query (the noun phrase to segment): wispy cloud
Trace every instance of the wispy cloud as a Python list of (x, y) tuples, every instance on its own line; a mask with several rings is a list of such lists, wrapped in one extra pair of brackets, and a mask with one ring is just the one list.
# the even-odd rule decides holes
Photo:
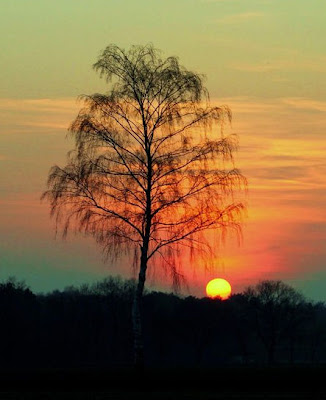
[(212, 103), (217, 105), (226, 104), (232, 108), (230, 109), (235, 109), (241, 113), (260, 113), (264, 112), (268, 113), (273, 112), (277, 112), (281, 113), (285, 108), (296, 108), (309, 110), (313, 109), (317, 111), (326, 111), (326, 101), (314, 100), (316, 99), (305, 97), (290, 97), (270, 98), (270, 99), (245, 96), (232, 96), (234, 97), (216, 98), (211, 98)]
[(232, 69), (236, 70), (252, 72), (265, 72), (284, 69), (285, 67), (289, 67), (288, 63), (283, 61), (281, 62), (276, 61), (270, 62), (271, 61), (268, 61), (264, 62), (255, 64), (245, 63), (238, 63), (234, 65), (231, 66)]
[(306, 60), (293, 58), (275, 60), (271, 60), (254, 63), (239, 63), (231, 65), (230, 67), (235, 70), (245, 71), (252, 72), (266, 72), (284, 70), (296, 70), (305, 71), (322, 72), (326, 72), (326, 57), (318, 57), (318, 58)]
[(319, 101), (311, 99), (303, 98), (299, 98), (293, 97), (295, 98), (283, 98), (283, 102), (286, 104), (291, 106), (295, 108), (302, 109), (318, 111), (322, 112), (326, 112), (326, 101)]
[(77, 109), (76, 100), (71, 98), (55, 99), (39, 98), (41, 99), (20, 99), (4, 98), (0, 98), (0, 108), (2, 111), (9, 110), (24, 111), (29, 112), (40, 111), (52, 113), (62, 112), (66, 112), (70, 113), (71, 111)]
[(218, 19), (217, 22), (227, 24), (232, 24), (249, 21), (250, 20), (264, 17), (266, 13), (258, 12), (243, 12), (245, 13), (240, 13), (236, 14), (228, 15)]
[[(243, 0), (200, 0), (201, 3), (224, 3), (239, 2), (243, 2)], [(266, 1), (270, 1), (268, 0), (260, 0), (261, 2)]]
[[(225, 2), (229, 2), (232, 0), (201, 0), (201, 3), (214, 3)], [(242, 1), (240, 0), (234, 0), (237, 1)]]
[[(200, 0), (201, 3), (232, 3), (230, 2), (237, 3), (243, 3), (244, 0)], [(275, 0), (256, 0), (256, 4), (269, 3), (270, 3)]]
[(76, 115), (79, 107), (75, 99), (66, 98), (64, 99), (14, 99), (2, 98), (0, 101), (0, 117), (2, 124), (0, 132), (3, 134), (36, 132), (42, 131), (43, 133), (55, 130), (66, 130), (70, 123)]

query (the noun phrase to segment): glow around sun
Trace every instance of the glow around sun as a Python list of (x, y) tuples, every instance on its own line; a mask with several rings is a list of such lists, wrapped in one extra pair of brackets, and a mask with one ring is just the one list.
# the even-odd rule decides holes
[(208, 282), (207, 286), (206, 287), (206, 292), (207, 296), (214, 299), (219, 297), (223, 300), (227, 299), (231, 294), (231, 287), (230, 283), (226, 280), (221, 278), (217, 278)]

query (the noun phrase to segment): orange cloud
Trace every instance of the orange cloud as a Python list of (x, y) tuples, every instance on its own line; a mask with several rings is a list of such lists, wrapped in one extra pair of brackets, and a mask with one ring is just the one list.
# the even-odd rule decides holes
[(75, 99), (8, 99), (0, 98), (0, 117), (2, 121), (1, 134), (22, 133), (41, 131), (44, 133), (55, 130), (67, 129), (71, 121), (78, 111), (79, 107)]

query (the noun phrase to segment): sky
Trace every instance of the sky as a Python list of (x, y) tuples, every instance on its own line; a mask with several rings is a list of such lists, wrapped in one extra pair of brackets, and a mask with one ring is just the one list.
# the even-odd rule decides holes
[[(248, 180), (247, 213), (243, 226), (243, 240), (239, 247), (232, 235), (220, 251), (213, 271), (204, 273), (200, 265), (187, 266), (188, 289), (183, 292), (200, 297), (205, 295), (205, 282), (214, 277), (227, 278), (235, 293), (264, 279), (280, 279), (296, 288), (312, 301), (324, 301), (326, 282), (326, 164), (325, 160), (326, 144), (326, 45), (326, 2), (322, 0), (170, 0), (154, 0), (55, 0), (1, 0), (0, 41), (2, 51), (0, 67), (0, 280), (12, 276), (22, 279), (36, 292), (53, 290), (101, 279), (110, 274), (131, 277), (132, 271), (126, 259), (105, 263), (98, 247), (88, 238), (70, 236), (65, 242), (55, 235), (54, 223), (50, 220), (48, 204), (40, 202), (41, 193), (45, 190), (48, 171), (53, 164), (64, 165), (67, 153), (74, 145), (66, 136), (67, 129), (81, 106), (76, 100), (78, 95), (106, 91), (110, 89), (91, 67), (105, 47), (112, 43), (124, 48), (134, 44), (152, 43), (167, 56), (176, 55), (185, 67), (206, 76), (205, 83), (214, 104), (227, 104), (233, 111), (233, 121), (229, 131), (238, 135), (239, 149), (235, 156), (236, 164)], [(168, 289), (168, 282), (162, 282), (162, 275), (157, 271), (149, 275), (148, 287)]]

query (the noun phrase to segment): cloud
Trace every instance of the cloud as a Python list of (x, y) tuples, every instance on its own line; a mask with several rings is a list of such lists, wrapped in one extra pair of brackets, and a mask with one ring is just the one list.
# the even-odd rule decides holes
[[(322, 101), (311, 98), (295, 97), (288, 97), (266, 99), (260, 98), (239, 96), (211, 100), (214, 105), (226, 104), (231, 108), (233, 115), (233, 130), (240, 135), (240, 144), (245, 145), (241, 137), (255, 137), (255, 142), (249, 144), (249, 146), (257, 146), (262, 143), (267, 143), (269, 139), (282, 139), (284, 146), (290, 149), (296, 144), (300, 144), (300, 149), (305, 153), (304, 149), (313, 145), (314, 149), (320, 151), (320, 146), (316, 146), (315, 140), (323, 140), (324, 143), (326, 120), (326, 101)], [(294, 152), (281, 153), (282, 155), (295, 156)], [(309, 140), (307, 144), (307, 136), (309, 133)], [(285, 139), (291, 139), (286, 144)], [(310, 111), (319, 111), (314, 114)], [(317, 156), (315, 150), (314, 152), (313, 156)], [(323, 146), (325, 150), (325, 143)], [(309, 151), (314, 150), (310, 148)]]
[(223, 104), (227, 104), (233, 111), (233, 107), (237, 112), (246, 113), (255, 113), (260, 112), (258, 113), (264, 112), (269, 113), (276, 110), (280, 108), (280, 103), (278, 99), (262, 99), (253, 97), (243, 96), (236, 96), (232, 97), (228, 97), (220, 99), (212, 99), (212, 102), (220, 107)]
[(231, 68), (235, 70), (245, 71), (252, 72), (265, 72), (284, 69), (285, 65), (286, 67), (286, 62), (279, 62), (273, 61), (275, 62), (266, 62), (254, 64), (242, 63), (242, 64), (237, 63), (236, 65), (231, 65)]
[(4, 98), (0, 98), (0, 109), (3, 111), (9, 111), (13, 110), (18, 111), (29, 111), (27, 112), (39, 111), (52, 113), (61, 112), (66, 112), (70, 113), (71, 111), (76, 109), (77, 105), (76, 100), (72, 98), (56, 99), (48, 99), (44, 98), (38, 99), (20, 99)]
[(62, 123), (53, 121), (53, 122), (45, 120), (46, 121), (40, 121), (23, 121), (19, 123), (17, 123), (17, 126), (27, 127), (27, 128), (31, 127), (40, 128), (58, 129), (62, 130), (63, 129), (67, 129), (67, 123)]
[(245, 22), (253, 19), (265, 17), (265, 13), (259, 12), (243, 12), (245, 13), (234, 14), (225, 16), (217, 20), (217, 22), (227, 24), (236, 24), (241, 22)]
[[(243, 3), (244, 0), (200, 0), (201, 3), (207, 3), (205, 4), (214, 3), (228, 3), (230, 4), (231, 2), (236, 3)], [(269, 3), (274, 0), (258, 0), (254, 2), (258, 5), (261, 5), (263, 3)]]
[(326, 112), (326, 101), (320, 101), (312, 99), (294, 97), (292, 98), (284, 98), (282, 99), (283, 103), (284, 103), (291, 106), (292, 107), (300, 109), (311, 110), (323, 112)]
[[(233, 2), (234, 3), (238, 2), (239, 3), (243, 3), (244, 0), (200, 0), (201, 3), (220, 3), (224, 2), (225, 3), (229, 3)], [(256, 0), (256, 4), (260, 4), (265, 3), (265, 4), (270, 3), (275, 0)]]
[(286, 166), (269, 167), (261, 168), (254, 174), (257, 176), (265, 179), (278, 180), (297, 180), (306, 176), (307, 168), (303, 166), (286, 165)]
[(70, 98), (60, 99), (20, 99), (0, 98), (0, 117), (2, 122), (1, 127), (1, 134), (5, 134), (22, 133), (22, 134), (40, 132), (44, 133), (62, 130), (66, 130), (73, 119), (76, 115), (79, 107), (75, 99)]
[(276, 162), (281, 161), (298, 161), (302, 160), (302, 157), (298, 156), (300, 155), (295, 156), (283, 154), (275, 154), (273, 155), (266, 155), (262, 157), (264, 160), (268, 161), (272, 161)]
[[(201, 3), (214, 3), (225, 2), (229, 2), (232, 0), (201, 0)], [(236, 1), (243, 1), (241, 0), (233, 0)]]
[[(262, 72), (281, 71), (279, 70), (286, 71), (296, 70), (303, 71), (312, 71), (318, 73), (322, 73), (326, 72), (326, 57), (318, 57), (314, 59), (310, 59), (304, 60), (301, 56), (300, 60), (295, 57), (291, 59), (280, 59), (268, 60), (255, 63), (239, 63), (230, 65), (230, 68), (241, 71), (252, 72)], [(288, 79), (280, 78), (279, 77), (279, 81), (285, 81)]]

